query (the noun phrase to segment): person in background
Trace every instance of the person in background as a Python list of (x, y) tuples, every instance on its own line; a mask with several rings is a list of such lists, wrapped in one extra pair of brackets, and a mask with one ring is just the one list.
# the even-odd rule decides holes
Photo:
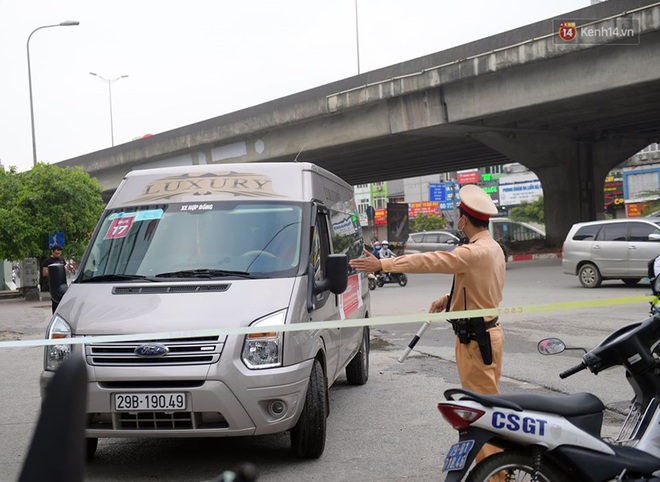
[(396, 257), (395, 253), (389, 249), (389, 244), (387, 240), (386, 240), (382, 242), (382, 249), (380, 255), (380, 259), (385, 259), (392, 258)]
[[(389, 248), (389, 243), (386, 239), (382, 243), (382, 250), (381, 250), (379, 259), (384, 259), (395, 258), (396, 254), (392, 251)], [(386, 272), (382, 274), (384, 274), (386, 282), (390, 282), (391, 281), (391, 277), (389, 272)]]
[(376, 258), (380, 259), (381, 244), (379, 241), (375, 241), (373, 246), (374, 246), (372, 253)]
[[(60, 264), (64, 266), (66, 264), (64, 259), (62, 256), (62, 247), (56, 244), (51, 247), (51, 256), (43, 261), (41, 265), (42, 277), (44, 280), (48, 280), (48, 266), (52, 264)], [(55, 312), (59, 303), (53, 300), (52, 301), (52, 313)]]

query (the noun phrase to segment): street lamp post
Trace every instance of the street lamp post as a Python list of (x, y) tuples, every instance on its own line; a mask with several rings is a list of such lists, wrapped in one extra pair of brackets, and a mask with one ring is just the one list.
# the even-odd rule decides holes
[(355, 11), (356, 33), (356, 39), (357, 61), (357, 70), (358, 76), (361, 72), (360, 71), (360, 58), (359, 37), (359, 32), (358, 25), (359, 27), (358, 14), (358, 0), (355, 0)]
[(118, 77), (111, 79), (107, 79), (93, 72), (90, 72), (90, 75), (92, 75), (107, 83), (108, 87), (109, 101), (110, 123), (111, 133), (111, 143), (114, 148), (114, 138), (113, 119), (112, 98), (112, 94), (111, 85), (115, 82), (123, 78), (127, 78), (129, 75), (122, 75)]
[(32, 31), (28, 37), (26, 45), (27, 51), (28, 74), (29, 94), (30, 105), (31, 123), (32, 142), (33, 158), (33, 165), (36, 165), (37, 159), (35, 129), (32, 88), (30, 54), (30, 39), (34, 33), (41, 29), (62, 26), (75, 26), (80, 25), (78, 21), (68, 20), (70, 21), (64, 21), (58, 24), (41, 26)]

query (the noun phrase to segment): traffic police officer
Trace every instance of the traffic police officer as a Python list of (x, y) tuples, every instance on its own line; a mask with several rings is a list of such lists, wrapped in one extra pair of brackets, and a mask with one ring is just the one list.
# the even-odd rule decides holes
[[(505, 261), (500, 245), (491, 237), (488, 227), (490, 217), (498, 212), (489, 195), (476, 185), (465, 185), (459, 191), (460, 202), (457, 226), (469, 239), (469, 243), (458, 246), (452, 250), (405, 255), (389, 259), (377, 259), (367, 252), (365, 257), (351, 260), (350, 265), (355, 269), (369, 272), (446, 273), (455, 274), (451, 291), (432, 302), (429, 312), (474, 310), (497, 308), (502, 299), (505, 271)], [(462, 387), (483, 394), (497, 394), (501, 373), (504, 336), (497, 316), (451, 320), (452, 326), (456, 334), (455, 353), (458, 372)], [(478, 456), (477, 461), (497, 451), (493, 446), (485, 446)]]

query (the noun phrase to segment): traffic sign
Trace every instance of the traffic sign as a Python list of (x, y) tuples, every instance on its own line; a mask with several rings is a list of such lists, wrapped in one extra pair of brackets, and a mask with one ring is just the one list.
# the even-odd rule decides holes
[(65, 241), (65, 237), (63, 232), (58, 232), (56, 233), (49, 233), (48, 237), (49, 243), (49, 247), (51, 250), (54, 245), (59, 245), (60, 247), (64, 247)]

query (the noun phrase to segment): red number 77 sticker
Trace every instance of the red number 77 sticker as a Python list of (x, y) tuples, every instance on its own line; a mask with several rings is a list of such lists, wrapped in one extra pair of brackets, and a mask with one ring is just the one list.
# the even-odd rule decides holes
[(127, 217), (118, 217), (113, 220), (110, 225), (103, 239), (113, 239), (122, 238), (126, 236), (130, 230), (134, 220), (134, 216)]

